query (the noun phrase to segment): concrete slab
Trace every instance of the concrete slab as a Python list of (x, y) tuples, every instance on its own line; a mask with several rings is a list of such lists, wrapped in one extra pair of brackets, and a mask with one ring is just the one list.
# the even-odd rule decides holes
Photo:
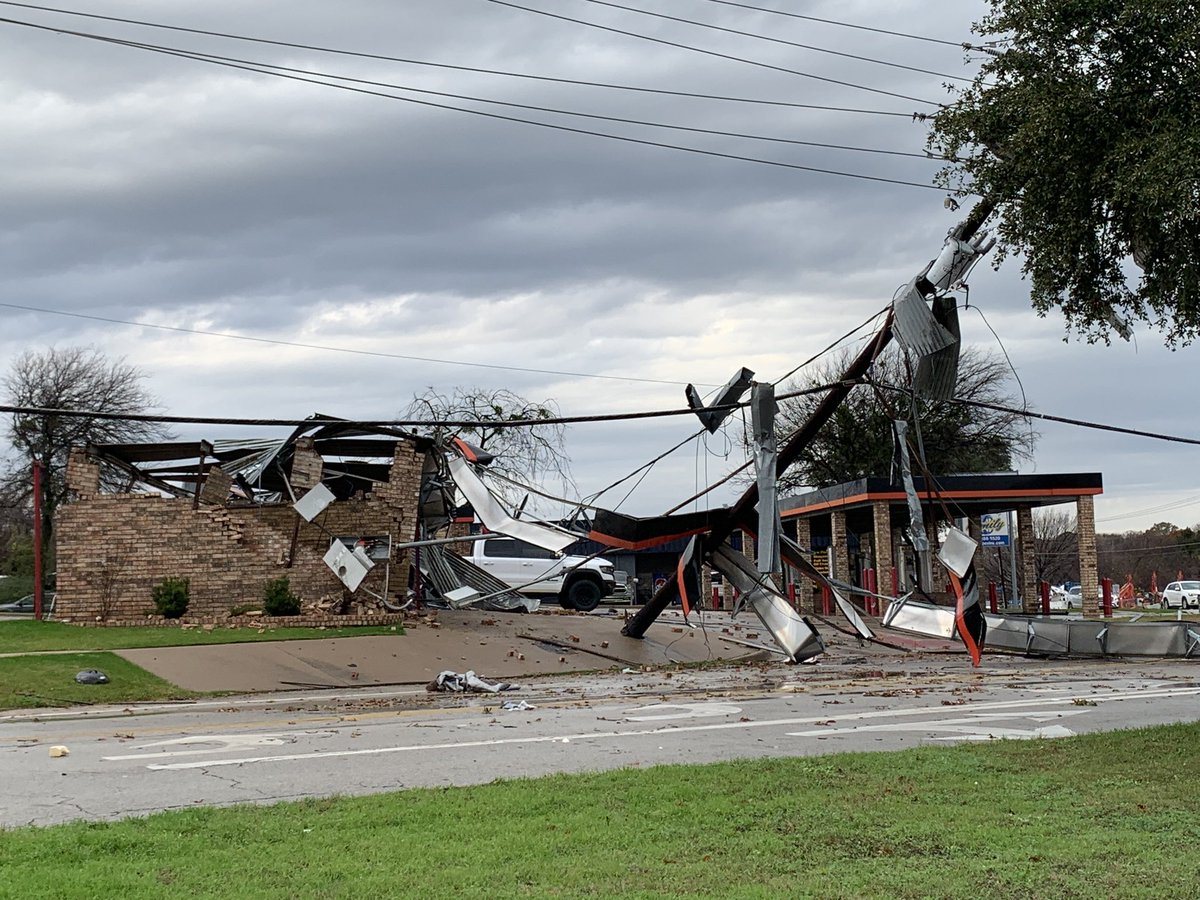
[(188, 690), (249, 692), (431, 682), (439, 672), (473, 670), (481, 677), (494, 680), (603, 669), (698, 662), (708, 660), (747, 661), (764, 658), (765, 654), (733, 641), (770, 638), (748, 623), (709, 620), (704, 630), (686, 628), (678, 616), (664, 615), (639, 641), (620, 635), (623, 615), (582, 615), (551, 612), (531, 614), (441, 610), (410, 619), (396, 635), (126, 650), (118, 651), (123, 658)]

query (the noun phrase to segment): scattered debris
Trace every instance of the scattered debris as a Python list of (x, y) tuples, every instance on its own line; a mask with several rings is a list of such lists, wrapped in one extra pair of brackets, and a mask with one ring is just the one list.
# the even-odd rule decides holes
[(70, 751), (65, 745), (54, 745), (49, 748), (49, 758), (60, 758), (69, 756)]
[(524, 711), (533, 710), (538, 707), (529, 703), (524, 699), (520, 701), (506, 701), (501, 708), (506, 711)]
[(75, 677), (75, 681), (80, 684), (107, 684), (110, 680), (106, 674), (101, 671), (93, 669), (80, 671)]
[(427, 690), (433, 692), (441, 691), (448, 692), (478, 692), (497, 693), (503, 691), (518, 690), (519, 686), (504, 682), (491, 682), (477, 676), (474, 671), (468, 671), (464, 673), (457, 673), (448, 670), (440, 673), (435, 680), (427, 684)]

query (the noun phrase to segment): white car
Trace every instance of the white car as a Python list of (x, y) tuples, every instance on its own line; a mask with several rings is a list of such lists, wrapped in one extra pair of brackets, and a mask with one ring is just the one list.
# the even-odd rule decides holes
[(1163, 608), (1176, 608), (1185, 609), (1190, 607), (1200, 609), (1200, 581), (1178, 581), (1168, 584), (1161, 596), (1161, 604)]

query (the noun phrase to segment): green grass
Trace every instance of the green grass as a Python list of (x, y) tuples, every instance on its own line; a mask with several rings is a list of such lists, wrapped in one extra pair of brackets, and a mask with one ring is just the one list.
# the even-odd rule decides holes
[[(1200, 880), (1200, 725), (1183, 725), (1050, 741), (1018, 742), (638, 770), (496, 783), (480, 787), (421, 790), (371, 797), (165, 813), (142, 819), (0, 832), (0, 897), (260, 897), (264, 898), (445, 897), (785, 897), (1150, 898), (1195, 897)], [(1127, 772), (1128, 761), (1155, 761)]]
[(86, 627), (58, 622), (40, 622), (29, 619), (0, 621), (0, 653), (35, 652), (66, 650), (104, 650), (288, 640), (323, 639), (404, 633), (402, 626), (370, 626), (320, 629), (309, 627), (271, 627), (261, 633), (254, 627), (216, 627), (211, 632), (198, 628), (162, 627)]
[[(191, 698), (201, 695), (179, 688), (110, 652), (53, 654), (0, 658), (0, 709), (33, 708), (99, 703), (119, 703)], [(80, 685), (74, 681), (76, 674), (85, 669), (100, 669), (110, 678), (110, 683), (103, 685)]]

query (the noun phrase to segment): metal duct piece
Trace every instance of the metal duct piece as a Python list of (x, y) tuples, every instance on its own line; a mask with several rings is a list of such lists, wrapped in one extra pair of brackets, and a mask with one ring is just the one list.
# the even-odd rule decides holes
[(826, 576), (815, 567), (796, 543), (792, 541), (784, 534), (780, 538), (782, 554), (787, 563), (797, 569), (806, 577), (829, 590), (831, 595), (842, 614), (850, 623), (858, 635), (865, 639), (874, 638), (874, 633), (858, 613), (853, 605)]
[(777, 444), (775, 430), (775, 417), (778, 410), (773, 384), (757, 383), (752, 386), (751, 403), (754, 456), (758, 489), (757, 569), (760, 573), (770, 574), (781, 570), (780, 549), (780, 522), (777, 493)]
[(532, 522), (518, 520), (509, 514), (474, 471), (470, 463), (460, 456), (450, 454), (448, 461), (450, 473), (456, 485), (474, 509), (476, 514), (489, 531), (518, 539), (557, 553), (578, 540), (580, 536), (548, 526)]
[(745, 556), (722, 543), (711, 555), (710, 562), (741, 594), (742, 600), (752, 608), (762, 624), (772, 635), (776, 643), (791, 660), (799, 662), (812, 658), (825, 651), (824, 644), (815, 628), (795, 611), (781, 594), (773, 588), (769, 579), (759, 574), (752, 563)]
[(916, 490), (912, 474), (907, 438), (908, 424), (903, 420), (895, 420), (893, 423), (899, 449), (900, 466), (901, 476), (906, 495), (910, 520), (909, 535), (914, 550), (920, 555), (927, 557), (930, 547), (923, 520), (922, 506)]
[(737, 403), (751, 385), (754, 372), (744, 367), (736, 372), (720, 390), (710, 406), (706, 407), (696, 388), (689, 383), (684, 392), (689, 406), (697, 415), (703, 425), (710, 433), (714, 433), (734, 410), (719, 408)]

